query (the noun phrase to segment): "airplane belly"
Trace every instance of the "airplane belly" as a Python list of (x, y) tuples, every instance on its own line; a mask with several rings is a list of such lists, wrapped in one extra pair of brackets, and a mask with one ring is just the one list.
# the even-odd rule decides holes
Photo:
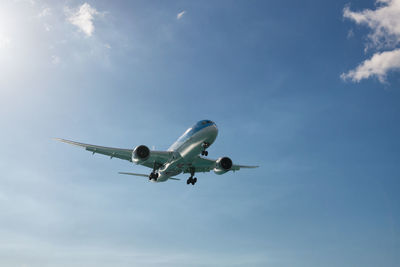
[(166, 176), (159, 176), (161, 177), (157, 178), (157, 182), (164, 182), (168, 180), (168, 177)]
[(202, 145), (205, 141), (211, 145), (215, 140), (217, 134), (214, 128), (208, 127), (210, 128), (205, 128), (192, 136), (184, 143), (176, 150), (178, 151), (186, 163), (187, 162), (193, 160), (194, 158), (200, 154), (203, 149)]

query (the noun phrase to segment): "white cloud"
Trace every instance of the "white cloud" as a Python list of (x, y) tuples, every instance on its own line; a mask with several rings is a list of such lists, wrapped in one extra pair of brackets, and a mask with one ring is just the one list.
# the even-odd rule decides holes
[(54, 65), (58, 65), (61, 61), (59, 57), (55, 55), (52, 55), (51, 57), (51, 61)]
[(364, 79), (374, 76), (378, 78), (380, 82), (385, 83), (387, 73), (391, 70), (400, 70), (400, 49), (396, 49), (392, 51), (386, 51), (381, 53), (377, 52), (370, 59), (366, 60), (354, 69), (345, 74), (344, 72), (340, 77), (344, 80), (350, 80), (354, 82), (359, 82)]
[(49, 8), (44, 8), (38, 15), (39, 18), (45, 17), (51, 15), (51, 9)]
[(397, 47), (400, 43), (400, 0), (376, 0), (377, 8), (374, 10), (367, 9), (359, 12), (354, 12), (347, 6), (343, 9), (343, 17), (354, 21), (356, 24), (365, 25), (370, 28), (371, 32), (368, 36), (368, 41), (366, 45), (365, 51), (372, 49), (380, 50), (385, 49), (390, 50), (383, 52), (376, 52), (370, 59), (366, 60), (360, 64), (355, 69), (341, 75), (341, 78), (345, 80), (349, 79), (356, 82), (374, 76), (378, 77), (379, 81), (385, 82), (387, 72), (399, 69), (400, 59), (399, 49)]
[(93, 22), (95, 17), (96, 16), (101, 15), (96, 9), (91, 7), (88, 3), (83, 3), (80, 7), (67, 18), (70, 23), (76, 26), (84, 33), (88, 36), (92, 35), (95, 29)]
[(186, 12), (187, 11), (183, 11), (179, 13), (178, 13), (176, 18), (179, 20), (180, 19), (181, 19)]
[(372, 31), (372, 33), (368, 35), (369, 39), (373, 43), (369, 45), (381, 47), (386, 46), (391, 47), (400, 43), (400, 0), (377, 0), (377, 4), (380, 4), (376, 10), (369, 10), (369, 9), (359, 12), (352, 12), (348, 6), (344, 8), (343, 15), (346, 18), (353, 20), (355, 23), (368, 26)]
[(4, 36), (0, 34), (0, 48), (4, 48), (9, 47), (11, 43), (11, 39), (9, 37), (5, 36)]
[(33, 0), (14, 0), (15, 3), (22, 2), (28, 3), (32, 5), (36, 4), (35, 3), (35, 1)]
[(45, 30), (48, 32), (51, 30), (52, 26), (49, 25), (49, 24), (45, 24), (43, 25)]

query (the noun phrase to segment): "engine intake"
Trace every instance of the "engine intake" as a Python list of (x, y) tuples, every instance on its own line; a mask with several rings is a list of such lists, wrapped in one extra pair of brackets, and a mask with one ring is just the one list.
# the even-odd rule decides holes
[(143, 145), (139, 145), (141, 146), (137, 146), (133, 151), (132, 156), (132, 161), (136, 163), (143, 162), (147, 160), (149, 158), (150, 154), (150, 150), (147, 146)]
[(216, 162), (216, 165), (214, 169), (214, 172), (217, 174), (223, 174), (230, 170), (231, 169), (233, 165), (232, 160), (228, 157), (221, 157), (223, 158), (219, 158)]

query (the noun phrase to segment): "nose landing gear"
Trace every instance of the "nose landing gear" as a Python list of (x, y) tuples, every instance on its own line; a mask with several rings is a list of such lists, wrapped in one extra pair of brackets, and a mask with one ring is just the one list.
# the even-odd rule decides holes
[(208, 151), (205, 150), (211, 145), (209, 143), (205, 142), (202, 144), (203, 149), (201, 153), (202, 156), (208, 156)]

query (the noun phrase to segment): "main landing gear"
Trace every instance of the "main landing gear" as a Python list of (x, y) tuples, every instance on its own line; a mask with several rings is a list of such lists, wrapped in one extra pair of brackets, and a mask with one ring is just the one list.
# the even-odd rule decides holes
[(157, 179), (159, 175), (158, 173), (152, 172), (151, 174), (150, 172), (149, 179), (150, 181), (153, 180), (157, 181)]
[(155, 172), (158, 166), (157, 165), (155, 161), (153, 165), (153, 170), (150, 174), (149, 176), (149, 180), (150, 182), (152, 180), (157, 181), (157, 179), (159, 176), (160, 175), (156, 172)]
[(205, 142), (202, 144), (203, 149), (201, 153), (202, 156), (208, 156), (208, 151), (205, 150), (211, 145), (209, 143)]
[(197, 182), (197, 178), (195, 177), (193, 177), (195, 172), (193, 168), (191, 171), (191, 175), (187, 180), (187, 185), (191, 184), (193, 185)]
[(190, 184), (194, 185), (197, 181), (197, 178), (196, 177), (192, 178), (194, 177), (189, 177), (187, 180), (187, 184), (189, 185)]

